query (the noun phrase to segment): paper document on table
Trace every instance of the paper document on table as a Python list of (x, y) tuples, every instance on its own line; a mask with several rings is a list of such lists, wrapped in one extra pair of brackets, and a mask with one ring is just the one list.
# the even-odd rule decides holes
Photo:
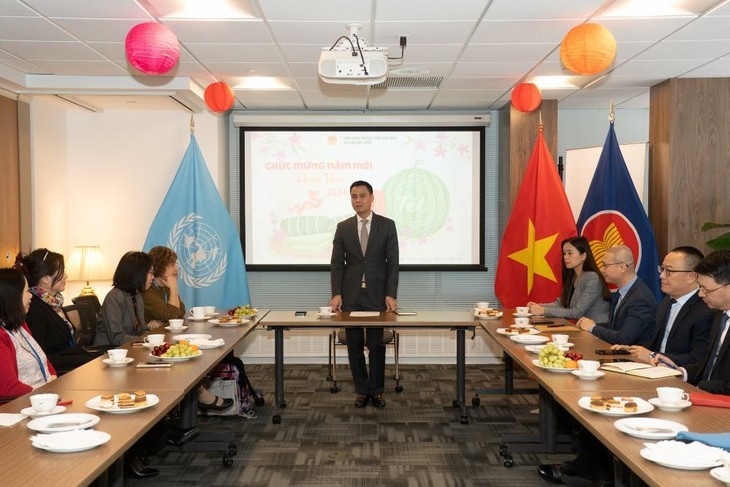
[(0, 413), (0, 426), (11, 426), (21, 421), (27, 417), (23, 414), (5, 413)]
[(350, 317), (359, 318), (364, 318), (377, 317), (381, 316), (379, 311), (353, 311), (351, 312), (350, 313)]

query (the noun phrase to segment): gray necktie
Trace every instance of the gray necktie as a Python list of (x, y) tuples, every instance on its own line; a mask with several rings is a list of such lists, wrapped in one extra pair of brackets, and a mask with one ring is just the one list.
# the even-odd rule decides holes
[(369, 235), (367, 227), (368, 220), (366, 220), (368, 219), (362, 220), (362, 228), (360, 234), (360, 240), (362, 253), (364, 256), (366, 252)]

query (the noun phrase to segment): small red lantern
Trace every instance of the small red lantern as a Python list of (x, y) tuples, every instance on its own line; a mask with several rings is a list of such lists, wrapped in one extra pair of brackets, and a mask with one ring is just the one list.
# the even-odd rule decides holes
[(517, 110), (523, 112), (529, 112), (533, 111), (539, 107), (542, 101), (541, 91), (534, 83), (521, 83), (514, 87), (511, 97), (512, 106)]
[(128, 61), (135, 68), (143, 73), (150, 75), (159, 75), (164, 74), (171, 70), (178, 62), (180, 49), (178, 40), (174, 33), (164, 25), (154, 22), (147, 22), (135, 26), (128, 32), (125, 42), (125, 48)]
[(226, 82), (218, 82), (212, 83), (205, 89), (204, 96), (206, 104), (210, 110), (219, 113), (229, 110), (233, 105), (235, 101), (235, 97), (232, 89)]
[(585, 23), (571, 29), (566, 35), (561, 43), (560, 55), (562, 64), (569, 70), (582, 75), (591, 75), (599, 73), (611, 65), (615, 59), (616, 49), (616, 42), (610, 31), (601, 25), (593, 23)]

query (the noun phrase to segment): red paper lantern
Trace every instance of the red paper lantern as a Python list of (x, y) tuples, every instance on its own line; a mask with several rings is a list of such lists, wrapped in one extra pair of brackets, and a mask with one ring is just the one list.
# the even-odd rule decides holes
[(204, 96), (205, 102), (209, 109), (215, 112), (220, 113), (227, 111), (233, 106), (235, 99), (232, 88), (226, 83), (221, 81), (219, 82), (212, 83), (205, 89)]
[(517, 110), (523, 112), (530, 112), (538, 108), (542, 101), (541, 91), (534, 83), (520, 83), (512, 90), (511, 98), (512, 106)]
[(143, 73), (150, 75), (159, 75), (164, 74), (171, 70), (178, 62), (180, 49), (178, 40), (174, 33), (164, 25), (154, 22), (147, 22), (135, 26), (128, 32), (125, 42), (125, 48), (128, 61), (134, 67)]
[(610, 31), (601, 25), (593, 23), (585, 23), (571, 29), (566, 35), (561, 43), (560, 55), (562, 64), (569, 70), (582, 75), (591, 75), (599, 73), (611, 65), (615, 59), (616, 49), (616, 42)]

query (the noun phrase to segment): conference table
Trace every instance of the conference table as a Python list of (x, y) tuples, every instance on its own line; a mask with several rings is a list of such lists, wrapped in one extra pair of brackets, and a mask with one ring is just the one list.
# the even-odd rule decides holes
[[(0, 406), (0, 413), (17, 413), (30, 405), (28, 396), (40, 393), (57, 393), (63, 401), (73, 401), (66, 409), (65, 413), (89, 413), (99, 415), (100, 421), (93, 429), (111, 434), (111, 439), (101, 446), (85, 451), (73, 453), (53, 453), (33, 447), (28, 438), (37, 433), (25, 427), (29, 420), (23, 420), (13, 426), (0, 428), (0, 455), (4, 460), (0, 464), (0, 482), (3, 486), (56, 485), (88, 485), (95, 481), (97, 485), (124, 485), (124, 453), (137, 441), (172, 410), (188, 398), (194, 396), (197, 385), (236, 345), (253, 331), (267, 311), (261, 311), (254, 319), (235, 327), (219, 327), (207, 322), (185, 322), (190, 327), (179, 333), (165, 332), (167, 342), (176, 334), (211, 334), (213, 339), (222, 338), (225, 343), (222, 347), (203, 351), (201, 356), (188, 361), (174, 363), (169, 368), (137, 368), (136, 364), (157, 363), (150, 355), (149, 348), (128, 344), (123, 346), (134, 361), (126, 367), (107, 367), (100, 357), (27, 394)], [(115, 414), (95, 411), (85, 406), (87, 400), (104, 393), (132, 393), (140, 389), (157, 396), (160, 400), (156, 405), (128, 414)], [(163, 333), (161, 329), (151, 333)]]
[[(509, 356), (514, 363), (525, 370), (539, 385), (539, 435), (505, 435), (500, 450), (507, 466), (511, 466), (511, 451), (522, 451), (552, 453), (567, 450), (560, 447), (557, 425), (558, 408), (562, 407), (606, 446), (620, 462), (618, 471), (625, 467), (636, 477), (653, 486), (679, 485), (688, 486), (713, 486), (719, 484), (710, 475), (708, 470), (694, 471), (682, 470), (665, 467), (645, 459), (639, 453), (645, 442), (656, 441), (636, 438), (623, 433), (613, 426), (618, 417), (605, 415), (584, 408), (578, 404), (581, 397), (597, 395), (608, 396), (636, 397), (646, 400), (656, 397), (656, 387), (666, 386), (679, 387), (690, 393), (698, 389), (676, 377), (650, 379), (606, 371), (604, 376), (596, 380), (583, 380), (569, 373), (558, 373), (543, 369), (533, 364), (538, 355), (526, 350), (525, 346), (515, 342), (496, 330), (512, 324), (505, 316), (501, 320), (481, 321), (480, 325)], [(680, 412), (667, 412), (656, 408), (640, 417), (659, 418), (684, 424), (692, 432), (722, 432), (727, 430), (727, 410), (694, 405)], [(597, 360), (606, 357), (596, 354), (597, 349), (608, 349), (610, 345), (589, 333), (568, 327), (557, 329), (538, 326), (543, 335), (549, 336), (554, 333), (569, 334), (569, 342), (574, 344), (570, 351), (582, 353), (585, 359)], [(563, 320), (554, 319), (556, 324), (569, 324)], [(617, 486), (623, 485), (617, 477)]]
[(465, 393), (465, 338), (467, 329), (474, 334), (478, 324), (472, 313), (464, 311), (418, 311), (415, 316), (400, 316), (393, 312), (378, 311), (376, 316), (358, 317), (352, 316), (349, 311), (340, 312), (330, 318), (319, 318), (316, 311), (305, 312), (285, 311), (271, 311), (259, 322), (259, 326), (274, 332), (275, 350), (275, 398), (277, 409), (271, 420), (275, 424), (281, 423), (281, 410), (287, 406), (284, 397), (284, 332), (291, 329), (304, 328), (321, 328), (334, 329), (350, 327), (371, 328), (426, 329), (448, 329), (456, 332), (456, 396), (452, 405), (461, 409), (460, 424), (468, 424), (469, 420), (466, 412)]

